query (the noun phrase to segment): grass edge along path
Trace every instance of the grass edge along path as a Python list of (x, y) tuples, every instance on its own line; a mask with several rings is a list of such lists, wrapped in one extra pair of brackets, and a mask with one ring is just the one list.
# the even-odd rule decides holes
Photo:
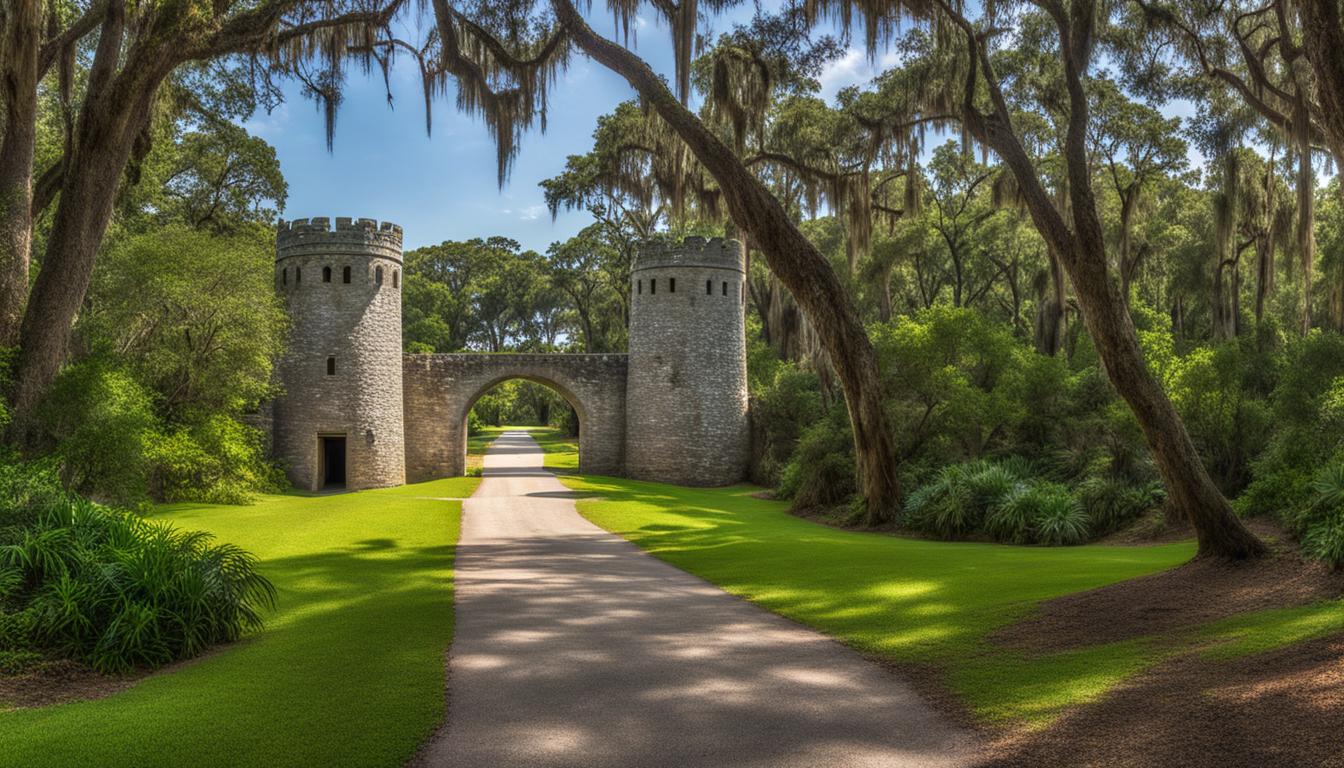
[(980, 543), (933, 541), (830, 528), (788, 514), (786, 503), (755, 498), (755, 486), (697, 489), (614, 478), (576, 475), (561, 479), (572, 490), (593, 495), (577, 500), (579, 512), (590, 521), (629, 540), (655, 556), (780, 615), (823, 632), (860, 651), (912, 671), (931, 671), (977, 722), (990, 725), (1041, 727), (1068, 709), (1089, 702), (1176, 653), (1200, 650), (1211, 657), (1232, 658), (1344, 631), (1344, 604), (1336, 601), (1243, 614), (1173, 637), (1141, 638), (1033, 656), (986, 640), (994, 630), (1024, 618), (1042, 601), (1171, 568), (1188, 560), (1195, 550), (1191, 543), (1142, 546), (1020, 547)]
[(439, 724), (444, 714), (444, 658), (452, 634), (452, 569), (462, 503), (433, 498), (470, 496), (479, 480), (456, 478), (382, 490), (319, 496), (268, 496), (249, 506), (182, 504), (160, 507), (154, 515), (187, 529), (207, 530), (258, 555), (261, 569), (278, 586), (278, 604), (262, 632), (193, 661), (165, 669), (128, 689), (103, 699), (0, 713), (0, 766), (221, 766), (402, 765)]

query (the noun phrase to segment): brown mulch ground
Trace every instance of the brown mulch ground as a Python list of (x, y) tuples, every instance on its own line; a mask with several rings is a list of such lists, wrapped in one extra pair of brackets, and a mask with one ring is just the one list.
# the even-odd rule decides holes
[(23, 674), (11, 676), (0, 675), (0, 712), (10, 709), (37, 707), (105, 697), (130, 687), (146, 676), (146, 672), (135, 672), (125, 675), (112, 676), (99, 674), (90, 668), (72, 661), (62, 660), (41, 663)]
[(1022, 768), (1044, 766), (1080, 768), (1148, 768), (1159, 765), (1186, 768), (1344, 768), (1344, 636), (1301, 643), (1278, 650), (1234, 660), (1216, 660), (1194, 653), (1169, 661), (1105, 696), (1101, 701), (1072, 711), (1041, 731), (1012, 733), (989, 748), (983, 768)]
[(1227, 563), (1209, 560), (1197, 560), (1171, 570), (1052, 600), (1042, 604), (1034, 615), (991, 636), (992, 641), (1031, 652), (1057, 651), (1182, 630), (1250, 611), (1293, 606), (1344, 596), (1344, 573), (1332, 572), (1320, 563), (1305, 562), (1293, 554), (1283, 553), (1254, 563)]

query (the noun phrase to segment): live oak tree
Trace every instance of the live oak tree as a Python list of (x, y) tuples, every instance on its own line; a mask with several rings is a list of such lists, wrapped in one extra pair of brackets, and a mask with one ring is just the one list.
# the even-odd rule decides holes
[[(335, 65), (352, 49), (368, 46), (401, 6), (402, 0), (270, 0), (258, 3), (164, 0), (134, 4), (96, 0), (82, 6), (38, 0), (15, 0), (0, 17), (0, 67), (4, 70), (5, 144), (0, 150), (0, 230), (5, 231), (0, 289), (4, 291), (0, 342), (14, 340), (13, 326), (27, 284), (35, 198), (54, 207), (40, 272), (28, 295), (18, 332), (19, 354), (13, 393), (14, 414), (11, 436), (25, 443), (33, 438), (33, 412), (65, 359), (71, 327), (83, 301), (123, 175), (149, 152), (152, 125), (166, 82), (187, 65), (238, 56), (250, 58), (258, 67), (300, 72), (315, 57)], [(38, 88), (54, 66), (65, 117), (64, 152), (49, 168), (32, 168)], [(88, 50), (87, 75), (78, 90), (71, 87), (76, 55)], [(31, 176), (38, 171), (37, 188), (50, 187), (49, 195), (34, 195)]]
[[(501, 180), (505, 177), (522, 132), (543, 122), (552, 79), (574, 48), (623, 77), (638, 92), (643, 107), (655, 113), (717, 185), (723, 206), (739, 230), (765, 258), (802, 307), (827, 351), (844, 390), (852, 424), (860, 484), (866, 504), (865, 520), (872, 523), (892, 518), (901, 505), (890, 431), (882, 402), (875, 354), (854, 306), (830, 264), (805, 237), (776, 198), (744, 164), (731, 145), (688, 108), (692, 44), (701, 18), (696, 0), (654, 3), (653, 9), (672, 29), (676, 58), (676, 92), (631, 50), (595, 32), (578, 8), (568, 0), (552, 0), (548, 9), (528, 0), (500, 3), (468, 2), (457, 5), (447, 0), (433, 0), (434, 31), (425, 43), (388, 41), (383, 50), (412, 52), (424, 72), (427, 97), (442, 90), (450, 79), (457, 85), (457, 106), (482, 116), (497, 145)], [(622, 1), (609, 6), (619, 28), (628, 30), (640, 4)], [(711, 11), (728, 3), (706, 3)]]
[[(975, 20), (965, 15), (959, 5), (943, 0), (908, 2), (866, 0), (856, 4), (865, 13), (869, 45), (874, 47), (897, 20), (910, 14), (936, 30), (945, 47), (958, 52), (950, 71), (961, 76), (946, 81), (959, 83), (954, 92), (960, 119), (973, 140), (992, 150), (1015, 177), (1017, 192), (1043, 237), (1067, 270), (1086, 323), (1106, 371), (1117, 392), (1128, 403), (1141, 426), (1172, 503), (1195, 526), (1200, 555), (1236, 558), (1258, 557), (1267, 550), (1241, 523), (1209, 476), (1178, 413), (1145, 362), (1133, 324), (1118, 285), (1109, 272), (1105, 237), (1093, 187), (1093, 172), (1088, 141), (1090, 110), (1087, 83), (1100, 44), (1099, 33), (1108, 27), (1107, 5), (1093, 0), (1043, 0), (1011, 6), (985, 5)], [(1007, 44), (1005, 23), (1026, 15), (1052, 31), (1049, 42), (1059, 65), (1058, 96), (1062, 103), (1054, 119), (1062, 138), (1066, 208), (1061, 208), (1024, 143), (1015, 110), (1010, 104), (995, 53)], [(833, 0), (818, 3), (820, 10), (847, 16), (855, 10), (850, 3)], [(944, 92), (931, 101), (941, 106), (948, 100)]]
[[(1267, 3), (1247, 2), (1212, 3), (1205, 0), (1132, 0), (1152, 32), (1162, 36), (1153, 45), (1172, 44), (1191, 68), (1246, 105), (1272, 126), (1296, 157), (1296, 246), (1300, 265), (1301, 303), (1298, 328), (1305, 335), (1312, 326), (1312, 295), (1315, 254), (1315, 184), (1314, 155), (1327, 146), (1338, 168), (1344, 159), (1344, 53), (1330, 48), (1344, 42), (1339, 5), (1335, 0), (1271, 0)], [(1343, 316), (1335, 318), (1336, 327), (1344, 330)], [(1167, 70), (1160, 63), (1152, 69), (1162, 73)]]

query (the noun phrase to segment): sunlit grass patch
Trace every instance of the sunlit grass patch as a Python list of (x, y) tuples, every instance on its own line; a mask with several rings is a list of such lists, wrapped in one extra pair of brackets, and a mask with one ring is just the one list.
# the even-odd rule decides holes
[(1049, 548), (918, 540), (828, 528), (787, 514), (785, 503), (754, 498), (754, 486), (697, 489), (603, 477), (573, 476), (564, 480), (572, 490), (594, 494), (578, 501), (580, 513), (597, 524), (623, 536), (657, 556), (775, 612), (828, 633), (861, 650), (900, 662), (935, 666), (974, 713), (987, 720), (1036, 720), (1098, 695), (1145, 666), (1155, 654), (1142, 643), (1123, 643), (1031, 658), (991, 645), (987, 635), (1025, 615), (1039, 601), (1170, 568), (1194, 554), (1190, 544), (1143, 547), (1096, 546)]
[(168, 669), (106, 699), (0, 714), (0, 764), (20, 766), (171, 766), (402, 765), (443, 717), (444, 654), (452, 633), (452, 568), (461, 502), (433, 500), (471, 495), (478, 480), (458, 478), (383, 490), (319, 496), (268, 496), (250, 506), (183, 504), (161, 507), (155, 514), (185, 528), (205, 530), (254, 552), (279, 591), (277, 611), (268, 617), (265, 631), (191, 663)]

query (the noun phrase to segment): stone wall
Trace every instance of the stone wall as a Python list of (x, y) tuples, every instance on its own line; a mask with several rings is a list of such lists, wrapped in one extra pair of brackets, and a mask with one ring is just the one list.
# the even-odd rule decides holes
[(745, 344), (745, 266), (742, 248), (738, 241), (692, 237), (679, 244), (654, 243), (642, 250), (632, 269), (626, 433), (626, 472), (631, 477), (688, 485), (722, 485), (741, 481), (747, 472), (749, 437)]
[(406, 477), (412, 482), (463, 474), (465, 467), (467, 420), (471, 408), (478, 398), (500, 382), (521, 377), (554, 387), (576, 410), (580, 424), (580, 471), (589, 474), (622, 475), (625, 437), (627, 356), (622, 354), (433, 354), (404, 356), (401, 377), (404, 395)]
[(290, 481), (298, 488), (316, 490), (323, 485), (320, 449), (321, 436), (346, 437), (346, 486), (352, 489), (397, 485), (405, 483), (402, 399), (401, 330), (401, 228), (389, 222), (344, 218), (311, 218), (279, 223), (275, 285), (290, 315), (291, 329), (287, 351), (278, 368), (284, 394), (275, 402), (274, 453), (286, 466)]
[(580, 471), (593, 474), (623, 475), (686, 485), (721, 485), (743, 480), (747, 470), (750, 439), (746, 381), (744, 256), (739, 242), (691, 237), (680, 244), (656, 243), (643, 250), (632, 269), (629, 354), (401, 354), (401, 228), (369, 219), (318, 218), (281, 222), (277, 235), (276, 288), (292, 318), (288, 350), (277, 369), (284, 392), (274, 403), (273, 448), (296, 488), (315, 490), (324, 485), (320, 445), (324, 435), (346, 439), (346, 487), (353, 489), (387, 486), (464, 473), (467, 417), (474, 402), (497, 383), (520, 377), (552, 386), (576, 409), (580, 424)]

